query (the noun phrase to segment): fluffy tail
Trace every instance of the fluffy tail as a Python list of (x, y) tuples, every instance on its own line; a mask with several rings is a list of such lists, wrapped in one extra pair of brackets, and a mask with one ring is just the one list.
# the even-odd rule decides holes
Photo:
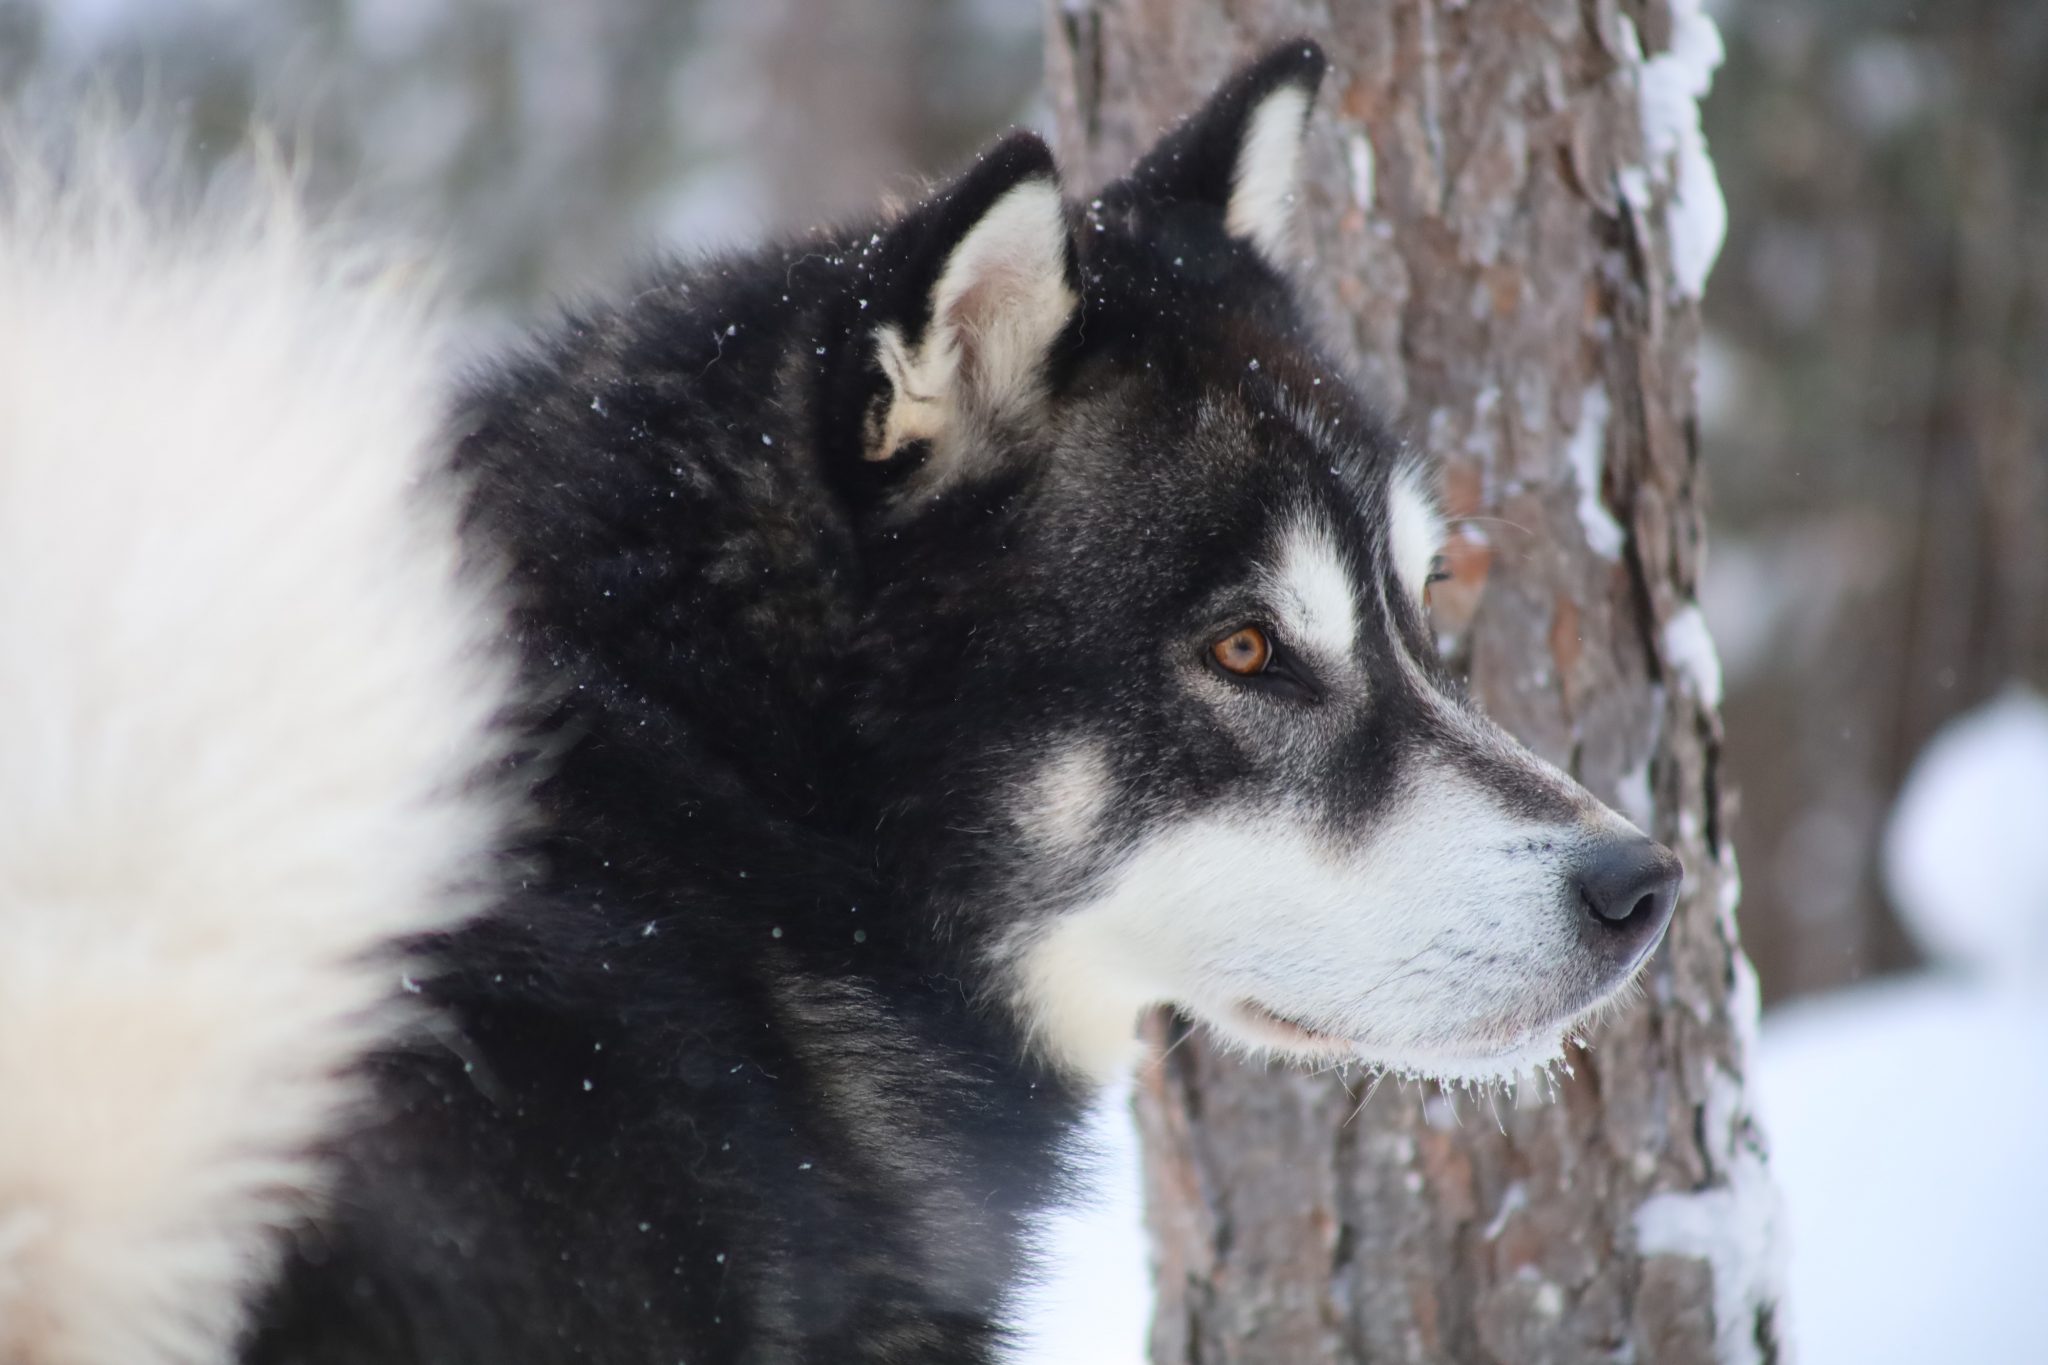
[(394, 273), (308, 229), (270, 175), (237, 206), (165, 212), (108, 158), (70, 155), (61, 174), (34, 158), (0, 152), (0, 1358), (4, 1365), (194, 1365), (231, 1360), (251, 1296), (275, 1268), (282, 1230), (319, 1208), (325, 1175), (319, 1146), (364, 1098), (351, 1067), (404, 1020), (400, 938), (449, 926), (478, 907), (480, 875), (502, 824), (501, 802), (478, 781), (507, 694), (488, 591), (461, 567), (448, 492), (433, 474), (443, 356), (433, 327)]

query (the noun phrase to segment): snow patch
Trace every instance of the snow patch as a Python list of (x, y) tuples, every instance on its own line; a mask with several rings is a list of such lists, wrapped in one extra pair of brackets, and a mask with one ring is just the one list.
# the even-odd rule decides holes
[(1347, 139), (1347, 157), (1354, 202), (1361, 211), (1371, 213), (1375, 202), (1375, 154), (1370, 140), (1361, 132)]
[(1721, 1183), (1697, 1191), (1660, 1193), (1643, 1202), (1634, 1219), (1639, 1248), (1647, 1255), (1674, 1255), (1702, 1259), (1711, 1268), (1717, 1360), (1723, 1365), (1750, 1365), (1763, 1359), (1756, 1337), (1756, 1318), (1761, 1311), (1777, 1312), (1783, 1274), (1781, 1201), (1769, 1169), (1762, 1137), (1744, 1110), (1741, 1081), (1718, 1068), (1710, 1075), (1705, 1107), (1705, 1130)]
[[(1677, 286), (1683, 296), (1698, 298), (1722, 246), (1728, 215), (1700, 122), (1699, 101), (1706, 95), (1725, 53), (1717, 27), (1697, 0), (1673, 0), (1670, 48), (1643, 63), (1639, 71), (1640, 114), (1650, 176), (1667, 183), (1666, 223)], [(1623, 172), (1622, 189), (1633, 205), (1648, 197), (1642, 175)]]
[(1607, 425), (1612, 407), (1604, 386), (1597, 383), (1588, 387), (1582, 395), (1578, 423), (1568, 443), (1567, 456), (1579, 492), (1578, 513), (1589, 547), (1604, 558), (1612, 560), (1620, 557), (1627, 535), (1602, 500), (1602, 479)]
[(1615, 794), (1618, 810), (1639, 829), (1648, 830), (1655, 821), (1655, 804), (1650, 779), (1650, 757), (1646, 755), (1639, 763), (1622, 774), (1617, 781)]
[(1628, 166), (1617, 172), (1617, 184), (1624, 200), (1633, 208), (1640, 212), (1646, 212), (1653, 206), (1654, 196), (1649, 175), (1645, 168), (1638, 166)]
[(1481, 1232), (1481, 1237), (1488, 1242), (1495, 1240), (1502, 1234), (1512, 1216), (1528, 1206), (1527, 1188), (1523, 1180), (1512, 1181), (1504, 1192), (1494, 1217)]
[(1663, 634), (1664, 651), (1668, 665), (1688, 682), (1698, 699), (1705, 705), (1718, 707), (1722, 698), (1722, 671), (1712, 636), (1698, 604), (1688, 604), (1667, 621)]
[(1900, 794), (1883, 849), (1884, 874), (1891, 893), (1916, 941), (1934, 959), (1963, 964), (2002, 978), (2048, 979), (2048, 807), (2048, 700), (2017, 684), (1999, 698), (1948, 723), (1920, 753)]

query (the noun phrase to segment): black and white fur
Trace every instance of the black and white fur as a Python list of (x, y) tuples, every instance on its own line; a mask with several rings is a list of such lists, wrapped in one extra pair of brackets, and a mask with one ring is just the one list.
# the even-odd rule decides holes
[[(1470, 1077), (1503, 1076), (1555, 1056), (1561, 1034), (1625, 983), (1662, 931), (1677, 885), (1671, 856), (1477, 714), (1441, 675), (1424, 594), (1441, 533), (1422, 459), (1389, 438), (1310, 334), (1286, 276), (1302, 134), (1324, 59), (1293, 42), (1248, 69), (1084, 210), (1066, 200), (1044, 144), (1020, 133), (901, 219), (654, 274), (622, 302), (578, 312), (468, 390), (437, 475), (431, 346), (384, 282), (322, 264), (281, 213), (209, 245), (85, 231), (59, 200), (15, 214), (0, 272), (0, 690), (12, 735), (0, 802), (0, 1358), (43, 1365), (161, 1362), (972, 1361), (996, 1359), (1032, 1220), (1065, 1190), (1064, 1144), (1092, 1086), (1130, 1061), (1138, 1013), (1168, 1003), (1250, 1051)], [(1249, 623), (1273, 640), (1273, 666), (1252, 678), (1216, 667), (1209, 646)]]

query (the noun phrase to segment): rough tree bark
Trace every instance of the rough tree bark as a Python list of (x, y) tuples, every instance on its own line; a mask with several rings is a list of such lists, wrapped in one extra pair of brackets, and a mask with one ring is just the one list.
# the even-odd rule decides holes
[(1693, 0), (1067, 0), (1049, 13), (1049, 79), (1069, 174), (1107, 177), (1248, 54), (1297, 32), (1323, 41), (1332, 63), (1311, 133), (1303, 276), (1335, 339), (1356, 349), (1367, 393), (1445, 461), (1448, 510), (1462, 521), (1437, 607), (1439, 627), (1489, 712), (1682, 854), (1689, 889), (1639, 998), (1569, 1053), (1570, 1075), (1499, 1098), (1389, 1081), (1361, 1110), (1365, 1077), (1305, 1076), (1238, 1065), (1194, 1036), (1144, 1068), (1138, 1097), (1160, 1284), (1152, 1348), (1156, 1362), (1534, 1362), (1775, 1360), (1779, 1334), (1771, 1261), (1775, 1199), (1742, 1083), (1756, 987), (1735, 936), (1736, 873), (1723, 834), (1717, 668), (1693, 599), (1704, 549), (1694, 395), (1698, 279), (1718, 237), (1718, 204), (1691, 105), (1718, 45)]

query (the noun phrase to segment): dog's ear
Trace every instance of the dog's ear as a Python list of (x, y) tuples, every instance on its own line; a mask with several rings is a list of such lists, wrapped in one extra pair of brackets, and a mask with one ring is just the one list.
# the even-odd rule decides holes
[(882, 248), (890, 284), (873, 319), (874, 358), (886, 382), (867, 414), (862, 451), (869, 461), (887, 461), (917, 442), (927, 443), (927, 469), (948, 477), (967, 470), (982, 452), (993, 423), (1024, 418), (1043, 397), (1048, 359), (1078, 305), (1072, 236), (1051, 151), (1039, 137), (1019, 131), (997, 145), (957, 182), (890, 229)]
[(1163, 137), (1140, 162), (1131, 178), (1162, 200), (1210, 205), (1220, 210), (1227, 233), (1251, 245), (1274, 269), (1284, 269), (1289, 258), (1307, 117), (1327, 63), (1322, 49), (1310, 39), (1297, 39), (1279, 45), (1226, 81), (1202, 109)]

